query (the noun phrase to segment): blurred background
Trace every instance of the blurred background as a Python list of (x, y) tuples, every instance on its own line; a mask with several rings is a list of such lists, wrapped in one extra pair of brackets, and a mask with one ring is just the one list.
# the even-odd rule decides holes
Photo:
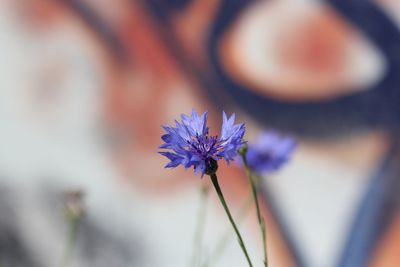
[[(210, 263), (202, 266), (247, 266), (213, 189), (206, 200), (202, 200), (200, 187), (209, 186), (209, 181), (181, 168), (170, 170), (162, 168), (168, 161), (157, 153), (163, 124), (171, 124), (182, 113), (188, 114), (194, 106), (200, 113), (208, 109), (212, 133), (218, 133), (222, 110), (235, 114), (247, 127), (246, 139), (251, 142), (262, 129), (275, 129), (298, 138), (298, 146), (290, 162), (281, 170), (262, 181), (261, 201), (266, 222), (270, 267), (400, 267), (400, 152), (399, 135), (400, 118), (400, 2), (395, 0), (169, 0), (27, 0), (23, 1), (1, 0), (0, 8), (0, 267), (60, 267), (68, 243), (69, 208), (84, 214), (76, 230), (76, 242), (70, 254), (69, 266), (166, 267), (194, 266), (191, 260), (196, 249), (195, 231), (202, 205), (206, 207), (203, 243), (200, 257)], [(222, 188), (234, 213), (238, 213), (249, 192), (245, 175), (240, 166), (221, 164), (219, 174)], [(262, 248), (254, 210), (250, 210), (239, 225), (255, 265), (262, 266)], [(227, 233), (231, 237), (218, 253), (218, 245)]]

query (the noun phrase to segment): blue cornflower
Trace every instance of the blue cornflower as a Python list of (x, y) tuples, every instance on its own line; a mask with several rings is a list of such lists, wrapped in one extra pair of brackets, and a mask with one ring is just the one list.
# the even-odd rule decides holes
[(210, 174), (216, 171), (217, 165), (217, 161), (224, 158), (228, 163), (235, 158), (238, 149), (244, 144), (243, 137), (245, 130), (244, 124), (234, 124), (235, 113), (228, 119), (224, 111), (223, 114), (223, 119), (220, 137), (209, 135), (209, 129), (207, 126), (207, 121), (208, 111), (204, 112), (201, 116), (193, 108), (191, 116), (181, 114), (181, 122), (175, 121), (175, 127), (166, 126), (162, 126), (166, 133), (161, 137), (165, 143), (158, 148), (170, 150), (158, 152), (166, 157), (171, 161), (164, 167), (173, 168), (182, 165), (186, 168), (194, 167), (195, 173)]
[(296, 146), (295, 140), (291, 137), (283, 136), (273, 131), (265, 131), (260, 134), (255, 143), (249, 144), (246, 156), (248, 167), (249, 165), (250, 169), (260, 173), (269, 173), (274, 171), (280, 168), (284, 163), (288, 161), (293, 151)]

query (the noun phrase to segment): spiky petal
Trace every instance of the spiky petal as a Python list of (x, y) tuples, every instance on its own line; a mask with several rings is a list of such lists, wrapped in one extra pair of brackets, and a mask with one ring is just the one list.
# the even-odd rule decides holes
[(175, 127), (162, 126), (166, 133), (161, 137), (164, 143), (158, 148), (170, 150), (169, 152), (164, 151), (158, 152), (167, 158), (171, 161), (166, 166), (166, 168), (173, 168), (182, 165), (186, 168), (194, 167), (195, 173), (199, 173), (203, 175), (213, 166), (213, 162), (223, 158), (228, 162), (234, 159), (237, 153), (238, 148), (244, 144), (243, 137), (245, 130), (244, 124), (234, 125), (235, 113), (228, 119), (224, 111), (223, 114), (223, 121), (221, 131), (221, 137), (209, 135), (209, 129), (207, 125), (208, 114), (206, 110), (201, 116), (193, 108), (191, 116), (181, 114), (181, 122), (175, 121)]

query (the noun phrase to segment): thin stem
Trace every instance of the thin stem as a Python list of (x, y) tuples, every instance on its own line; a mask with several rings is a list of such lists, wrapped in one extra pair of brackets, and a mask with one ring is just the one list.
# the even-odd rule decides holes
[(264, 259), (264, 263), (265, 267), (268, 267), (268, 257), (267, 253), (266, 234), (265, 223), (264, 219), (261, 215), (258, 198), (258, 180), (256, 184), (256, 182), (253, 174), (248, 165), (247, 161), (246, 156), (244, 153), (240, 153), (245, 167), (247, 176), (251, 185), (252, 193), (256, 208), (257, 218), (259, 225), (260, 229), (260, 233), (262, 237), (263, 249)]
[[(232, 236), (230, 232), (226, 232), (219, 240), (216, 245), (214, 251), (208, 260), (207, 260), (203, 263), (202, 267), (213, 266), (223, 254), (229, 241), (231, 240)], [(246, 217), (247, 216), (250, 209), (251, 205), (253, 202), (252, 194), (250, 193), (246, 200), (241, 206), (237, 215), (237, 224), (240, 225)]]
[(216, 191), (221, 203), (224, 208), (230, 222), (237, 236), (239, 244), (243, 252), (250, 267), (253, 267), (252, 263), (249, 256), (241, 235), (235, 223), (233, 218), (227, 205), (224, 197), (219, 185), (218, 180), (218, 179), (215, 173), (214, 174), (210, 174), (210, 177)]
[(63, 267), (67, 267), (69, 264), (71, 259), (71, 255), (74, 247), (77, 235), (77, 230), (80, 218), (74, 217), (70, 217), (66, 220), (68, 220), (68, 232), (66, 244), (63, 259), (61, 265)]
[(202, 250), (203, 236), (205, 224), (206, 217), (207, 203), (209, 188), (208, 186), (202, 185), (200, 189), (199, 190), (201, 194), (199, 209), (198, 214), (198, 218), (193, 241), (193, 249), (190, 266), (199, 266), (201, 262), (202, 254)]

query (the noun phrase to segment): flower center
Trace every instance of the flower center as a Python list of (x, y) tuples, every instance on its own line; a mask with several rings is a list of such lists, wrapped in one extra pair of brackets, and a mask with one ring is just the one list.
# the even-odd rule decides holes
[(188, 145), (189, 145), (189, 149), (198, 155), (203, 159), (205, 160), (210, 158), (214, 158), (220, 147), (218, 139), (218, 136), (210, 136), (206, 135), (202, 136), (196, 135), (189, 141), (187, 141)]

